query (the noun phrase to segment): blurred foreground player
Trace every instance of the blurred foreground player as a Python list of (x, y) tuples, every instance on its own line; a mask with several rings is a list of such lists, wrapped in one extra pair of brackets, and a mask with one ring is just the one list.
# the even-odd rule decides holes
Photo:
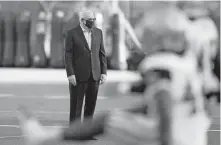
[[(180, 10), (172, 6), (171, 7), (163, 8), (161, 7), (146, 13), (144, 17), (142, 22), (137, 26), (136, 32), (142, 43), (144, 50), (147, 54), (146, 59), (143, 59), (141, 63), (138, 68), (142, 75), (145, 80), (145, 76), (146, 78), (145, 68), (148, 63), (149, 62), (145, 60), (149, 57), (159, 54), (174, 54), (179, 56), (183, 58), (192, 58), (199, 62), (197, 66), (204, 82), (204, 92), (206, 95), (213, 94), (219, 91), (218, 79), (213, 75), (212, 70), (212, 61), (215, 57), (218, 50), (217, 51), (218, 32), (214, 23), (208, 18), (202, 18), (193, 22), (189, 21), (188, 17)], [(136, 83), (132, 88), (132, 92), (144, 92), (146, 85), (143, 81)], [(163, 61), (167, 61), (166, 59)]]
[[(166, 5), (161, 7), (156, 7), (153, 9), (146, 12), (143, 17), (141, 21), (136, 27), (135, 31), (142, 45), (143, 51), (147, 54), (146, 57), (147, 58), (152, 55), (156, 54), (161, 53), (165, 54), (170, 53), (176, 54), (182, 56), (187, 47), (187, 41), (186, 43), (185, 33), (190, 24), (190, 22), (186, 15), (181, 11), (175, 7)], [(132, 87), (132, 91), (137, 92), (144, 92), (146, 85), (143, 80), (137, 84), (136, 84)], [(142, 65), (145, 66), (145, 57), (140, 64), (143, 64), (138, 66), (138, 71), (140, 71), (143, 78), (145, 78), (145, 75), (143, 74)]]

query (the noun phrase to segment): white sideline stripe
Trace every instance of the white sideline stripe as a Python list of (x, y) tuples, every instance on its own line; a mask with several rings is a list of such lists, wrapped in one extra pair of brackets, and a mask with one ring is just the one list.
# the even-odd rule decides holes
[[(0, 94), (0, 98), (5, 98), (12, 99), (17, 98), (15, 99), (19, 98), (17, 99), (22, 98), (31, 98), (29, 99), (33, 98), (37, 98), (50, 99), (69, 99), (69, 96), (16, 96), (12, 94)], [(108, 97), (102, 96), (98, 96), (98, 98), (99, 100), (108, 99)]]
[(0, 125), (0, 127), (4, 127), (13, 128), (20, 128), (20, 126), (16, 125)]
[[(35, 68), (29, 69), (7, 68), (0, 68), (0, 74), (1, 78), (0, 83), (19, 83), (23, 84), (28, 83), (40, 84), (47, 83), (55, 83), (55, 82), (64, 84), (68, 84), (68, 81), (66, 76), (65, 69), (60, 70), (50, 69), (33, 69)], [(139, 73), (135, 71), (119, 71), (107, 70), (107, 82), (130, 82), (137, 81), (141, 79), (141, 77)]]
[[(19, 72), (21, 73), (12, 72), (14, 73), (9, 74), (11, 73), (0, 73), (1, 78), (0, 83), (9, 84), (13, 83), (26, 84), (52, 84), (56, 83), (60, 84), (64, 84), (68, 85), (68, 81), (65, 74), (49, 74), (51, 73), (45, 74), (46, 73), (38, 74), (34, 73), (30, 74), (29, 73), (25, 73)], [(130, 73), (120, 72), (120, 71), (116, 73), (113, 73), (107, 77), (106, 83), (113, 82), (133, 82), (141, 80), (141, 78), (139, 75), (139, 74), (134, 73)], [(13, 78), (13, 74), (18, 74), (15, 76)], [(21, 76), (19, 77), (16, 76)]]
[[(4, 127), (13, 128), (20, 128), (20, 125), (0, 125), (0, 127)], [(64, 128), (66, 126), (58, 126), (60, 125), (56, 126), (56, 125), (47, 126), (41, 125), (47, 128), (51, 128), (50, 127), (54, 128), (55, 127)]]
[(27, 136), (28, 135), (22, 135), (18, 136), (4, 136), (0, 137), (0, 139), (13, 138), (19, 138)]
[[(71, 97), (67, 96), (45, 96), (42, 98), (49, 99), (68, 99)], [(98, 99), (103, 100), (104, 99), (108, 99), (108, 97), (102, 96), (98, 96)]]
[(14, 97), (14, 95), (12, 94), (0, 94), (0, 98), (1, 98)]
[[(55, 114), (59, 115), (64, 114), (69, 114), (69, 112), (61, 111), (33, 111), (35, 110), (31, 111), (35, 114), (50, 114), (57, 115)], [(4, 111), (0, 110), (0, 114), (4, 114), (2, 113), (9, 114), (15, 113), (18, 111), (15, 110), (13, 111), (9, 110), (11, 111), (7, 110)], [(99, 110), (95, 110), (95, 113), (102, 112), (104, 111)], [(123, 108), (121, 109), (120, 107), (119, 110), (123, 110)], [(107, 111), (109, 110), (104, 110)], [(112, 110), (111, 108), (110, 110)]]
[[(32, 111), (33, 113), (38, 114), (69, 114), (69, 112), (55, 111), (50, 111), (52, 112), (48, 111)], [(9, 113), (8, 114), (12, 113), (16, 113), (16, 110), (12, 111), (0, 111), (0, 113), (7, 113), (5, 114)]]

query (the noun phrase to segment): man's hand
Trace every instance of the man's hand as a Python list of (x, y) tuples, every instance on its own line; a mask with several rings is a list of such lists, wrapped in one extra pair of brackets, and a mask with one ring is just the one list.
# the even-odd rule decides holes
[(100, 84), (103, 84), (106, 80), (106, 74), (101, 74), (101, 77)]
[(73, 85), (76, 86), (77, 84), (76, 80), (75, 75), (72, 75), (68, 77), (68, 81)]

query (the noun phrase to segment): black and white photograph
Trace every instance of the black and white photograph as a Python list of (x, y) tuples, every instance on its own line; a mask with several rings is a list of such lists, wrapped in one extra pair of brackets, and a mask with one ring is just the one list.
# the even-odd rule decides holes
[(143, 0), (59, 0), (8, 1), (0, 1), (0, 145), (220, 145), (220, 1), (186, 0), (169, 0), (165, 1)]

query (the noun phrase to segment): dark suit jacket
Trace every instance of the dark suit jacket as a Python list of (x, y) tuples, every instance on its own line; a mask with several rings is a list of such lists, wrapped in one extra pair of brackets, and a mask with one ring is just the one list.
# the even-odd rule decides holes
[(92, 71), (93, 77), (97, 81), (101, 79), (100, 78), (101, 74), (106, 74), (107, 67), (107, 63), (106, 58), (103, 42), (103, 37), (102, 32), (100, 29), (96, 28), (92, 28), (92, 38), (91, 51), (89, 48), (86, 40), (80, 25), (72, 29), (68, 30), (65, 41), (65, 64), (67, 75), (67, 76), (74, 75), (76, 76), (76, 80), (79, 81), (87, 81), (89, 78)]

